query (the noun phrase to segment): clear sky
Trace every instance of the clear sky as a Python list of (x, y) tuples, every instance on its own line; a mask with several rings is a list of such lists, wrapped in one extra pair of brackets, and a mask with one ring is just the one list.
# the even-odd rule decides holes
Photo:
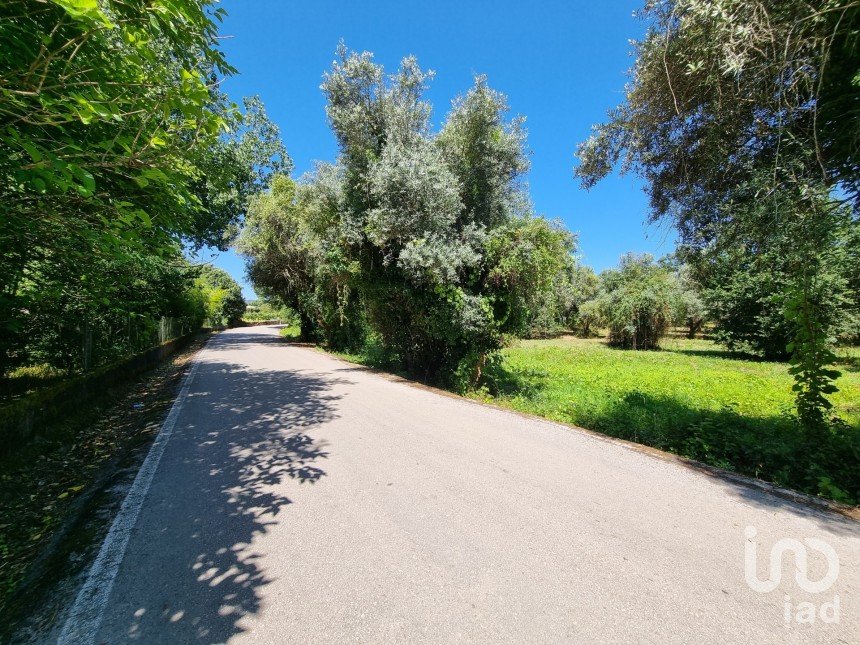
[[(572, 177), (576, 144), (588, 136), (591, 126), (603, 120), (607, 110), (622, 101), (627, 68), (632, 64), (630, 39), (640, 38), (644, 25), (632, 15), (642, 0), (539, 0), (530, 2), (472, 0), (421, 2), (389, 0), (357, 1), (222, 0), (228, 15), (222, 26), (225, 52), (240, 74), (226, 81), (226, 90), (235, 101), (253, 93), (261, 96), (296, 166), (296, 177), (311, 168), (314, 160), (335, 160), (337, 147), (326, 120), (320, 84), (323, 72), (330, 67), (338, 43), (342, 38), (350, 49), (373, 51), (377, 61), (393, 72), (402, 57), (414, 53), (423, 67), (437, 72), (427, 96), (434, 106), (434, 125), (442, 122), (454, 97), (468, 90), (475, 74), (487, 74), (490, 86), (507, 94), (512, 113), (526, 116), (532, 167), (527, 180), (538, 213), (563, 220), (570, 230), (578, 233), (582, 260), (599, 271), (614, 265), (625, 251), (650, 252), (658, 256), (673, 251), (675, 236), (669, 225), (647, 225), (647, 200), (636, 176), (610, 177), (588, 192)], [(243, 261), (232, 252), (218, 254), (212, 260), (244, 284), (247, 299), (254, 296), (245, 278)]]

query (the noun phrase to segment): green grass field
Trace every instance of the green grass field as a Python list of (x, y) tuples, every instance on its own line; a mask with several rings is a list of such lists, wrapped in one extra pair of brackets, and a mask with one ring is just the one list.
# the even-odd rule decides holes
[(860, 348), (840, 349), (838, 392), (831, 397), (835, 413), (845, 422), (830, 432), (812, 438), (798, 427), (792, 416), (793, 399), (792, 380), (786, 363), (756, 361), (733, 356), (708, 340), (664, 339), (662, 350), (645, 352), (609, 348), (602, 339), (561, 338), (550, 340), (524, 340), (503, 351), (501, 365), (488, 375), (488, 387), (472, 395), (508, 407), (664, 449), (715, 465), (843, 501), (858, 501), (860, 486)]
[[(746, 417), (766, 420), (791, 411), (793, 405), (792, 380), (786, 363), (758, 361), (734, 357), (708, 340), (667, 339), (662, 342), (662, 350), (649, 352), (615, 349), (608, 347), (602, 339), (563, 338), (551, 340), (524, 340), (503, 352), (505, 369), (525, 388), (503, 394), (500, 399), (511, 406), (569, 422), (587, 425), (597, 422), (621, 400), (632, 395), (670, 399), (677, 405), (701, 411), (719, 411), (727, 407)], [(846, 422), (860, 430), (860, 348), (840, 349), (842, 375), (837, 382), (840, 391), (831, 397), (837, 412)]]

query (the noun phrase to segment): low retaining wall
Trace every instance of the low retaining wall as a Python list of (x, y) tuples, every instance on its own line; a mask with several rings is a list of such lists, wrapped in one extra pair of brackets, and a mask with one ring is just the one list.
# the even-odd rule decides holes
[(124, 360), (95, 369), (89, 374), (77, 376), (58, 384), (33, 393), (0, 408), (0, 453), (10, 452), (37, 436), (44, 425), (73, 410), (96, 395), (101, 394), (117, 383), (126, 382), (157, 365), (167, 358), (189, 345), (199, 332), (194, 332), (167, 342)]

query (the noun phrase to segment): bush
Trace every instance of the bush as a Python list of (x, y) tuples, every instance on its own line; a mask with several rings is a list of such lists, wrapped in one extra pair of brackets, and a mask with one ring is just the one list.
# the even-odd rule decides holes
[(248, 302), (242, 320), (246, 322), (260, 322), (277, 321), (289, 326), (298, 325), (298, 315), (293, 309), (277, 302), (271, 302), (264, 300), (257, 300)]
[(588, 338), (597, 335), (601, 327), (605, 326), (606, 322), (601, 313), (601, 303), (596, 299), (585, 301), (580, 307), (576, 319), (574, 329), (577, 335), (584, 338)]
[[(687, 327), (687, 338), (693, 339), (701, 330), (709, 318), (709, 313), (702, 296), (703, 288), (694, 278), (692, 267), (687, 264), (675, 265), (673, 274), (677, 284), (677, 295), (675, 305), (674, 324)], [(670, 255), (667, 264), (670, 268), (675, 263), (675, 259)]]
[(651, 255), (637, 255), (630, 253), (621, 258), (619, 268), (604, 272), (601, 276), (603, 285), (602, 292), (598, 299), (600, 314), (609, 328), (609, 343), (615, 346), (641, 350), (655, 349), (671, 324), (674, 306), (678, 297), (677, 285), (668, 270), (655, 264)]
[(556, 273), (552, 280), (552, 287), (541, 295), (527, 335), (532, 338), (544, 337), (565, 330), (570, 330), (581, 334), (581, 310), (584, 305), (595, 298), (599, 289), (599, 279), (591, 268), (579, 263), (570, 255), (561, 270)]

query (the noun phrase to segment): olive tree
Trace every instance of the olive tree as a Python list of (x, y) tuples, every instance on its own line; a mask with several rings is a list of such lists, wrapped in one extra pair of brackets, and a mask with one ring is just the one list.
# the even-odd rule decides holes
[(621, 347), (640, 350), (656, 349), (672, 322), (673, 312), (678, 296), (677, 284), (670, 271), (654, 262), (653, 256), (628, 253), (621, 258), (617, 269), (610, 269), (601, 274), (601, 292), (597, 300), (601, 317), (609, 327), (609, 344)]
[(484, 365), (509, 335), (524, 333), (574, 248), (574, 238), (563, 228), (533, 214), (521, 180), (528, 167), (522, 118), (508, 119), (505, 97), (488, 87), (485, 77), (477, 77), (471, 90), (456, 100), (439, 133), (430, 127), (431, 107), (422, 97), (433, 73), (423, 71), (412, 56), (404, 59), (397, 73), (388, 75), (369, 53), (351, 53), (342, 46), (322, 85), (329, 120), (341, 150), (336, 164), (322, 166), (289, 193), (285, 179), (276, 181), (273, 192), (252, 204), (239, 249), (248, 256), (250, 278), (303, 314), (303, 325), (330, 343), (335, 328), (345, 332), (340, 344), (360, 344), (368, 332), (380, 341), (389, 360), (421, 378), (467, 387), (480, 379)]

